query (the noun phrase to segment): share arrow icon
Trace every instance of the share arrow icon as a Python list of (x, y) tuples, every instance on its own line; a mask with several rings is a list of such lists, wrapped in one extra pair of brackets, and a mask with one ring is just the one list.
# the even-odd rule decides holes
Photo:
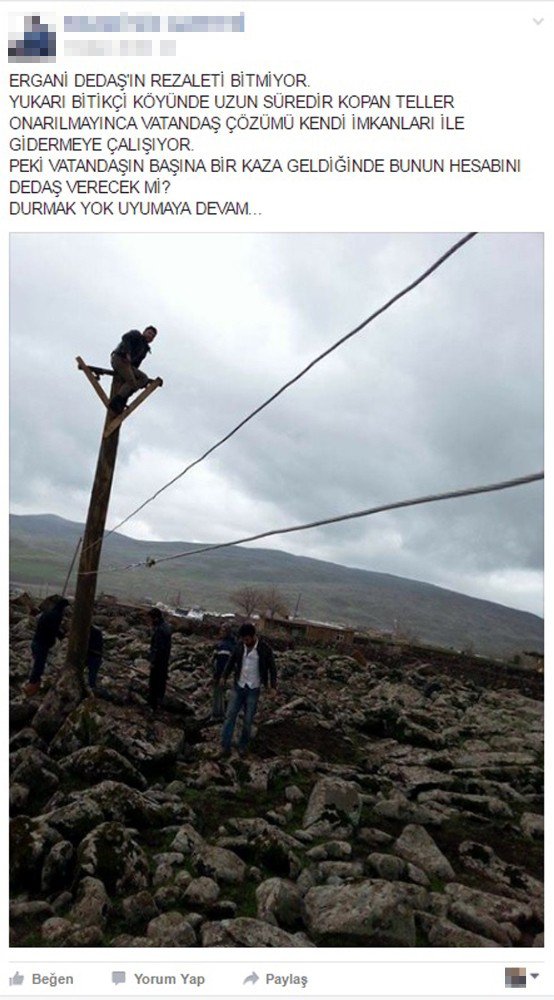
[(244, 985), (248, 983), (255, 985), (259, 979), (259, 977), (255, 971), (248, 976), (244, 979), (243, 984)]

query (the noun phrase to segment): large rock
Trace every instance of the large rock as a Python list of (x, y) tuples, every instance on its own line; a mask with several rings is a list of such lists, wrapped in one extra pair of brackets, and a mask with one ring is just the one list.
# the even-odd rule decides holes
[(85, 926), (73, 924), (70, 920), (59, 917), (52, 917), (44, 922), (41, 928), (41, 934), (44, 944), (49, 946), (84, 947), (96, 947), (106, 944), (103, 937), (103, 930), (99, 923), (91, 924)]
[(373, 874), (383, 879), (390, 881), (394, 881), (407, 878), (408, 872), (408, 865), (406, 861), (394, 855), (385, 854), (377, 852), (372, 852), (366, 859), (366, 866), (369, 874)]
[(203, 843), (197, 850), (194, 856), (195, 863), (199, 873), (212, 878), (217, 882), (225, 882), (233, 884), (239, 884), (245, 881), (246, 865), (234, 852), (224, 848), (211, 846)]
[(186, 904), (194, 909), (198, 907), (202, 909), (209, 907), (219, 899), (220, 893), (220, 888), (216, 881), (206, 876), (202, 876), (196, 879), (192, 879), (185, 890), (184, 897)]
[(120, 782), (105, 780), (88, 791), (88, 797), (97, 803), (106, 819), (142, 829), (166, 825), (172, 818), (172, 811), (154, 801), (145, 794)]
[(59, 833), (45, 822), (39, 819), (34, 820), (26, 816), (18, 816), (10, 821), (10, 883), (16, 891), (27, 888), (34, 889), (39, 887), (43, 862), (53, 846), (63, 838)]
[(502, 894), (506, 893), (518, 899), (531, 904), (537, 917), (542, 920), (544, 896), (544, 887), (542, 882), (528, 874), (523, 868), (504, 862), (489, 845), (467, 841), (461, 844), (458, 849), (461, 861), (465, 868), (480, 876), (484, 876), (493, 883), (497, 883)]
[(95, 783), (105, 779), (121, 782), (133, 788), (144, 790), (147, 786), (147, 782), (143, 775), (123, 756), (115, 750), (101, 746), (89, 746), (76, 751), (60, 761), (60, 765), (67, 773)]
[[(447, 742), (443, 733), (437, 732), (426, 725), (423, 720), (417, 720), (412, 715), (404, 713), (400, 713), (396, 721), (395, 732), (395, 736), (400, 742), (410, 744), (415, 747), (427, 747), (441, 750), (447, 746)], [(423, 718), (426, 721), (431, 721), (428, 715), (424, 713)]]
[(438, 917), (432, 923), (428, 931), (429, 945), (436, 947), (455, 948), (498, 947), (497, 942), (481, 935), (460, 927), (450, 921)]
[(247, 918), (237, 918), (202, 924), (200, 933), (203, 947), (248, 947), (271, 948), (302, 947), (310, 946), (311, 942), (303, 935), (294, 935), (263, 921)]
[(448, 911), (448, 916), (456, 925), (490, 940), (496, 941), (501, 947), (509, 947), (520, 942), (521, 937), (516, 928), (508, 925), (502, 926), (485, 912), (481, 912), (476, 908), (466, 902), (461, 901), (452, 903)]
[(11, 780), (30, 789), (32, 793), (32, 801), (34, 805), (34, 811), (50, 797), (59, 785), (59, 769), (54, 761), (36, 747), (25, 746), (10, 754), (10, 764)]
[(451, 905), (462, 902), (471, 906), (477, 910), (488, 915), (497, 922), (503, 924), (508, 923), (523, 927), (531, 921), (533, 913), (532, 907), (527, 903), (519, 900), (469, 887), (459, 883), (449, 883), (445, 891)]
[(237, 838), (221, 838), (220, 845), (233, 850), (252, 865), (265, 867), (273, 875), (289, 878), (297, 878), (302, 868), (299, 854), (303, 846), (300, 841), (274, 826), (264, 819), (258, 818), (233, 819), (229, 824), (240, 833)]
[(26, 813), (29, 800), (30, 793), (28, 788), (21, 784), (15, 783), (10, 785), (9, 794), (9, 808), (10, 816)]
[(374, 807), (374, 813), (378, 816), (388, 820), (395, 820), (403, 822), (410, 822), (415, 824), (440, 825), (456, 814), (456, 810), (441, 803), (431, 802), (426, 805), (408, 800), (406, 796), (399, 792), (393, 792), (388, 798), (379, 800)]
[(183, 855), (187, 856), (195, 852), (204, 842), (202, 837), (192, 824), (187, 823), (180, 828), (170, 846), (170, 850), (182, 853)]
[(423, 889), (377, 880), (336, 887), (316, 887), (309, 890), (304, 898), (304, 922), (309, 934), (318, 944), (326, 946), (339, 945), (386, 947), (413, 947), (416, 943), (416, 929), (413, 908), (425, 905), (427, 895)]
[(68, 920), (57, 916), (53, 916), (45, 920), (41, 927), (41, 935), (42, 939), (46, 945), (57, 947), (66, 944), (68, 939), (74, 930), (74, 925)]
[[(10, 701), (9, 714), (10, 732), (16, 732), (29, 723), (30, 723), (36, 713), (39, 704), (33, 700), (26, 698), (16, 698)], [(10, 665), (10, 674), (11, 672), (11, 663)]]
[(153, 948), (157, 947), (156, 941), (152, 939), (140, 936), (135, 936), (128, 934), (120, 934), (113, 938), (110, 943), (112, 948), (131, 948), (135, 949), (142, 948)]
[(69, 715), (52, 742), (50, 751), (59, 757), (65, 757), (85, 747), (100, 745), (114, 749), (148, 778), (156, 774), (166, 774), (174, 765), (184, 742), (182, 726), (170, 725), (156, 719), (146, 720), (142, 715), (111, 705), (87, 699)]
[(363, 863), (359, 861), (349, 861), (351, 862), (327, 860), (319, 862), (317, 869), (321, 880), (328, 880), (330, 885), (332, 880), (351, 881), (362, 876), (364, 868)]
[(33, 726), (42, 738), (48, 741), (53, 739), (73, 711), (77, 711), (82, 698), (82, 684), (74, 671), (62, 670), (58, 668), (56, 676), (50, 678), (52, 682), (33, 719)]
[(63, 724), (59, 725), (53, 739), (51, 731), (49, 735), (51, 739), (50, 752), (56, 758), (65, 757), (85, 747), (104, 743), (105, 732), (104, 711), (100, 703), (92, 699), (87, 699), (72, 711), (66, 713), (62, 720)]
[(63, 889), (70, 883), (74, 865), (75, 853), (73, 845), (66, 839), (55, 844), (45, 858), (41, 876), (41, 890), (48, 895)]
[(402, 791), (409, 798), (413, 798), (423, 792), (434, 789), (449, 789), (455, 781), (450, 775), (423, 765), (392, 762), (380, 769), (380, 776), (390, 778), (395, 788)]
[(461, 814), (471, 817), (478, 816), (483, 816), (494, 819), (510, 819), (513, 814), (511, 808), (497, 796), (476, 794), (462, 794), (437, 789), (422, 793), (417, 797), (420, 804), (432, 807), (439, 803), (444, 804), (448, 807), (452, 807)]
[(74, 801), (68, 803), (46, 814), (44, 819), (65, 838), (74, 843), (79, 843), (87, 833), (96, 828), (105, 818), (102, 809), (91, 799), (84, 794)]
[(154, 886), (166, 885), (173, 882), (177, 871), (182, 868), (184, 860), (184, 855), (179, 852), (165, 852), (155, 856), (156, 867), (152, 881)]
[(303, 819), (303, 828), (308, 828), (314, 824), (326, 821), (332, 826), (338, 826), (345, 823), (354, 826), (358, 824), (361, 812), (362, 801), (359, 788), (356, 784), (339, 778), (331, 777), (326, 777), (319, 780), (313, 787)]
[(544, 816), (526, 812), (521, 816), (520, 824), (523, 834), (527, 839), (541, 841), (544, 839)]
[(152, 940), (157, 947), (193, 947), (197, 944), (195, 932), (192, 927), (186, 920), (181, 913), (175, 911), (162, 914), (149, 922), (146, 933), (148, 938)]
[(299, 889), (293, 882), (278, 877), (265, 880), (256, 889), (257, 914), (259, 919), (291, 931), (300, 929), (302, 914), (302, 895)]
[(148, 887), (149, 879), (147, 857), (128, 830), (120, 823), (108, 822), (102, 824), (85, 837), (79, 849), (78, 862), (79, 868), (83, 875), (89, 875), (102, 881), (110, 894), (132, 893)]
[(76, 925), (88, 926), (92, 925), (103, 927), (107, 920), (110, 910), (110, 901), (103, 882), (99, 878), (86, 877), (81, 880), (77, 888), (77, 900), (69, 915)]
[(134, 927), (143, 925), (158, 915), (158, 909), (151, 893), (146, 890), (143, 890), (122, 900), (121, 906), (126, 926)]
[(183, 888), (175, 883), (160, 886), (155, 889), (153, 898), (159, 912), (164, 913), (170, 911), (174, 911), (178, 906), (180, 909), (183, 899), (184, 893)]
[(420, 868), (428, 875), (433, 875), (444, 881), (450, 881), (455, 879), (455, 873), (450, 863), (441, 852), (433, 839), (422, 826), (412, 824), (405, 827), (403, 831), (394, 844), (393, 849), (396, 854)]
[(39, 900), (32, 900), (30, 901), (16, 902), (10, 903), (9, 911), (10, 923), (12, 925), (30, 920), (49, 917), (53, 915), (53, 909), (51, 905), (45, 901)]

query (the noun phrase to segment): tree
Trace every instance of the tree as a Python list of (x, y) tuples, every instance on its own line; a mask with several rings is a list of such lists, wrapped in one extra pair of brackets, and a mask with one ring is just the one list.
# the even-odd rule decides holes
[(283, 617), (289, 617), (290, 609), (286, 596), (277, 587), (273, 586), (261, 592), (261, 601), (260, 605), (264, 612), (272, 619), (276, 616)]
[(259, 609), (261, 602), (261, 591), (253, 586), (245, 586), (231, 593), (230, 597), (238, 609), (249, 617)]

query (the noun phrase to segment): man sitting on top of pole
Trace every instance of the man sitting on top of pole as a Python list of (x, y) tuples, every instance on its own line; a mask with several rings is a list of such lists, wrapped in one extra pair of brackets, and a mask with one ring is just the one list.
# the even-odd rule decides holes
[(121, 341), (111, 355), (111, 363), (114, 371), (123, 381), (118, 393), (111, 399), (109, 406), (113, 413), (119, 414), (123, 412), (128, 399), (133, 393), (146, 386), (150, 380), (147, 375), (139, 370), (142, 362), (150, 350), (150, 344), (157, 335), (157, 329), (153, 326), (147, 326), (141, 334), (139, 330), (132, 330), (123, 335)]

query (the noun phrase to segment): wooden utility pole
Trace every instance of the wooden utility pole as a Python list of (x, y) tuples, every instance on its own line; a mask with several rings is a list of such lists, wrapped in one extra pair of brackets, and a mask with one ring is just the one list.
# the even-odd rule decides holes
[[(106, 415), (84, 533), (77, 577), (71, 625), (68, 640), (66, 666), (76, 679), (78, 691), (81, 696), (85, 694), (84, 672), (97, 583), (97, 575), (101, 554), (106, 520), (115, 466), (121, 424), (157, 387), (163, 384), (161, 379), (152, 380), (125, 412), (116, 417), (109, 408), (109, 402), (118, 392), (122, 383), (112, 370), (88, 366), (79, 356), (76, 361), (106, 408)], [(112, 376), (112, 384), (109, 399), (99, 384), (100, 375)]]

